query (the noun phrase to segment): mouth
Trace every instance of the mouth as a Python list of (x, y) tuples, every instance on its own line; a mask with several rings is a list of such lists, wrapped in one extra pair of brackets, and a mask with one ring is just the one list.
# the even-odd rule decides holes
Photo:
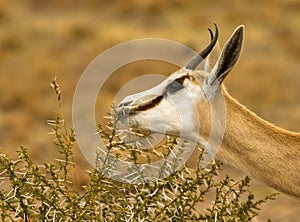
[(131, 117), (131, 113), (129, 112), (125, 114), (127, 115), (120, 115), (122, 116), (117, 115), (116, 120), (115, 119), (119, 133), (126, 135), (136, 136), (137, 137), (141, 138), (145, 138), (152, 134), (153, 132), (149, 129), (143, 129), (139, 128), (139, 124), (137, 122), (130, 118)]

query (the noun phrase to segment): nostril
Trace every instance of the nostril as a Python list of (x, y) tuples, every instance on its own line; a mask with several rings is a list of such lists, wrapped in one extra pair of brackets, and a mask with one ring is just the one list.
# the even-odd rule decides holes
[(133, 102), (131, 101), (127, 101), (129, 102), (122, 102), (117, 106), (120, 107), (124, 107), (129, 105)]

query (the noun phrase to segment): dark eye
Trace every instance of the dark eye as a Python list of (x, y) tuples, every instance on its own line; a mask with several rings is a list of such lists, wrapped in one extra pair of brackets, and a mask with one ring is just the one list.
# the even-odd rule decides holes
[(180, 90), (184, 88), (182, 84), (181, 84), (175, 80), (176, 81), (171, 82), (167, 87), (168, 88), (166, 88), (168, 92), (173, 93)]

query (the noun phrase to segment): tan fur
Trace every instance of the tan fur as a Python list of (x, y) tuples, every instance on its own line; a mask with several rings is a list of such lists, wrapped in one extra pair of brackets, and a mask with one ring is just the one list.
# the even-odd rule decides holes
[[(226, 107), (226, 129), (221, 148), (217, 154), (218, 158), (240, 169), (262, 181), (274, 188), (290, 195), (300, 198), (300, 134), (288, 131), (275, 126), (262, 119), (250, 111), (229, 95), (223, 87), (222, 91), (225, 99)], [(210, 113), (208, 105), (202, 102), (198, 104), (200, 119), (202, 127), (202, 136), (207, 138), (210, 131)]]

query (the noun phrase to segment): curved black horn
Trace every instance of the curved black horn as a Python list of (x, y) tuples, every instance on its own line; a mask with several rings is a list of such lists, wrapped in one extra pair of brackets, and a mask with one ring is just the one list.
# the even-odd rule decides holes
[(214, 36), (211, 30), (212, 29), (208, 29), (210, 33), (211, 39), (211, 43), (202, 51), (199, 54), (195, 55), (185, 67), (186, 69), (193, 70), (207, 57), (214, 47), (218, 39), (218, 28), (216, 24), (214, 22), (215, 30), (215, 34)]
[(212, 31), (209, 27), (208, 29), (209, 33), (210, 33), (211, 41), (213, 40), (214, 36)]

